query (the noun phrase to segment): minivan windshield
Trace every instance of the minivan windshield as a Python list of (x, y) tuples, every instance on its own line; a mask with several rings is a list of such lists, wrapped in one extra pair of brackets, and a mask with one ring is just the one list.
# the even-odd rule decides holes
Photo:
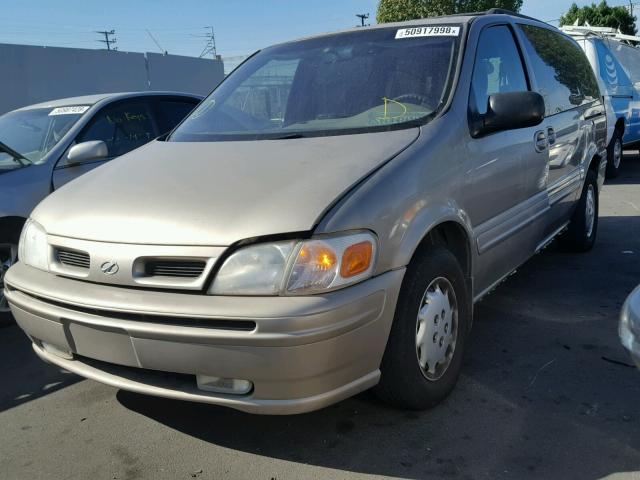
[(450, 90), (458, 53), (462, 27), (450, 25), (430, 25), (420, 27), (371, 29), (324, 36), (279, 45), (260, 51), (241, 65), (208, 97), (194, 111), (169, 137), (169, 141), (199, 141), (271, 139), (367, 132), (408, 127), (423, 123), (434, 117), (446, 102)]
[(41, 108), (14, 111), (0, 116), (0, 142), (23, 157), (23, 162), (19, 161), (7, 152), (0, 151), (0, 169), (18, 168), (27, 163), (41, 163), (46, 155), (80, 118), (89, 107), (84, 105), (76, 106)]

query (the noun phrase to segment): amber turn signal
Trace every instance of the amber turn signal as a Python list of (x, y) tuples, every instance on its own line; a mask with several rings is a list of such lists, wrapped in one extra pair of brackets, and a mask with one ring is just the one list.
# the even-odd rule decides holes
[(340, 271), (340, 275), (344, 278), (352, 277), (367, 271), (372, 261), (373, 251), (373, 247), (372, 243), (368, 241), (364, 241), (350, 246), (344, 251)]

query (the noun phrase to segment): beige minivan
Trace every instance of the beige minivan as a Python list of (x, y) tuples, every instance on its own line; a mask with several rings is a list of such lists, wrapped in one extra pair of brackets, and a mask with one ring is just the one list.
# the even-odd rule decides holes
[(257, 413), (288, 414), (318, 409), (375, 386), (381, 398), (408, 409), (434, 406), (452, 390), (460, 372), (474, 305), (520, 265), (558, 236), (563, 248), (584, 252), (594, 245), (598, 224), (598, 197), (606, 164), (606, 119), (598, 84), (586, 58), (576, 42), (546, 24), (496, 9), (486, 13), (383, 25), (303, 39), (263, 49), (240, 66), (169, 135), (94, 170), (53, 193), (36, 208), (21, 234), (19, 261), (5, 275), (5, 294), (14, 315), (41, 358), (84, 377), (145, 394), (217, 404)]

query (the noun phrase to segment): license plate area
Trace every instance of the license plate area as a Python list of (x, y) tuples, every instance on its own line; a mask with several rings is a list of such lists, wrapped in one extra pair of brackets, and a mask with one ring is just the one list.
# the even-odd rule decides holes
[(96, 325), (91, 325), (68, 320), (63, 320), (69, 341), (72, 350), (79, 355), (111, 363), (128, 366), (139, 367), (137, 357), (129, 335), (127, 331), (123, 329)]

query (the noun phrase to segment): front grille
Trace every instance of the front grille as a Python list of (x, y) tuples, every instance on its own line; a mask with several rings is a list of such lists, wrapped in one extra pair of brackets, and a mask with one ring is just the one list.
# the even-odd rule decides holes
[(202, 261), (163, 260), (148, 260), (145, 264), (145, 276), (152, 276), (176, 277), (187, 278), (196, 278), (201, 276), (206, 266), (206, 262)]
[(80, 251), (57, 248), (56, 251), (57, 259), (62, 265), (78, 268), (88, 269), (90, 265), (90, 257), (88, 253)]

